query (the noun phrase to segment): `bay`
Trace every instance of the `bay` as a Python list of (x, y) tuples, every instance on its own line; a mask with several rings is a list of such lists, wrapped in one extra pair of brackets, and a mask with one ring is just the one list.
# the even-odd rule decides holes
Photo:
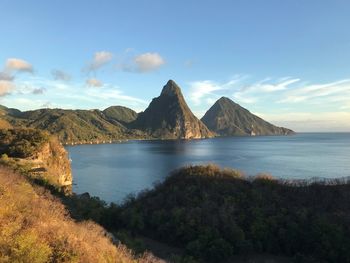
[(248, 175), (255, 175), (259, 173), (268, 173), (278, 178), (291, 179), (307, 179), (316, 177), (327, 178), (334, 178), (350, 176), (350, 133), (302, 133), (291, 136), (232, 137), (197, 140), (157, 141), (132, 141), (116, 144), (82, 145), (66, 147), (72, 160), (72, 169), (74, 181), (73, 191), (78, 194), (89, 192), (92, 196), (97, 196), (106, 201), (120, 203), (129, 194), (136, 194), (144, 189), (151, 188), (155, 183), (163, 180), (171, 171), (186, 165), (215, 163), (223, 168), (227, 167), (237, 169)]

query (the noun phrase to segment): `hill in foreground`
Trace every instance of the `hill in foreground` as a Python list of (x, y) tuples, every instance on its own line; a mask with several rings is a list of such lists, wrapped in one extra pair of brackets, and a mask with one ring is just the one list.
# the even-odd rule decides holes
[(206, 262), (232, 262), (236, 255), (246, 256), (249, 260), (250, 255), (261, 254), (283, 255), (297, 262), (350, 262), (350, 185), (349, 181), (333, 181), (328, 185), (323, 183), (293, 182), (280, 182), (267, 175), (258, 176), (254, 179), (245, 178), (238, 172), (231, 170), (222, 170), (212, 165), (190, 167), (181, 169), (175, 172), (152, 190), (142, 193), (135, 199), (131, 199), (124, 205), (120, 220), (125, 226), (135, 232), (185, 250), (187, 255)]
[[(80, 217), (78, 223), (72, 219), (62, 202), (67, 205), (70, 200), (74, 200), (74, 195), (63, 193), (60, 188), (72, 183), (70, 164), (65, 150), (58, 142), (56, 138), (43, 131), (31, 129), (10, 129), (0, 131), (0, 262), (29, 262), (34, 263), (57, 262), (118, 262), (123, 263), (134, 262), (161, 262), (149, 254), (145, 254), (140, 257), (135, 258), (130, 251), (121, 245), (117, 245), (112, 242), (112, 235), (96, 224), (91, 221), (84, 221), (87, 217)], [(37, 184), (43, 185), (53, 191), (60, 199), (54, 197), (46, 190)], [(93, 209), (90, 213), (97, 213)], [(73, 212), (69, 210), (72, 216)]]
[(280, 127), (275, 126), (268, 122), (253, 114), (246, 109), (242, 107), (228, 98), (222, 97), (207, 111), (201, 120), (202, 120), (209, 129), (215, 132), (221, 136), (251, 135), (287, 135), (295, 133), (291, 130), (286, 128)]
[(161, 262), (150, 255), (144, 255), (136, 259), (130, 251), (121, 245), (114, 245), (111, 240), (108, 233), (101, 227), (91, 221), (76, 222), (68, 216), (68, 212), (59, 200), (55, 198), (41, 187), (34, 186), (27, 181), (24, 177), (14, 173), (0, 165), (0, 262), (29, 262), (33, 263), (62, 262), (69, 262), (94, 263), (98, 262), (121, 263), (142, 263)]
[(148, 108), (144, 112), (140, 113), (135, 121), (131, 123), (131, 127), (145, 131), (150, 134), (155, 138), (166, 139), (195, 139), (212, 137), (213, 133), (198, 119), (194, 115), (189, 108), (183, 96), (180, 88), (173, 80), (169, 80), (165, 86), (164, 86), (160, 96), (153, 99)]

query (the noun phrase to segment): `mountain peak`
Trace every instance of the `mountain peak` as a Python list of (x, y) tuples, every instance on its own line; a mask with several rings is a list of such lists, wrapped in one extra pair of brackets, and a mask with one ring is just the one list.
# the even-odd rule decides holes
[(203, 138), (212, 137), (213, 133), (209, 131), (207, 127), (198, 119), (194, 115), (189, 108), (181, 92), (180, 88), (173, 80), (169, 80), (165, 86), (164, 86), (160, 96), (156, 98), (154, 98), (146, 110), (139, 114), (137, 118), (131, 125), (134, 128), (142, 130), (150, 134), (155, 138), (170, 139), (184, 139)]
[(181, 91), (180, 87), (176, 84), (176, 82), (170, 79), (167, 83), (163, 88), (161, 94), (162, 95), (173, 96), (177, 96), (182, 94)]
[(229, 97), (222, 96), (218, 101), (223, 101), (232, 100), (228, 98)]
[(222, 97), (218, 100), (217, 101), (216, 103), (222, 106), (222, 107), (226, 107), (239, 106), (239, 105), (229, 98), (227, 97), (222, 96), (224, 97)]
[(217, 102), (222, 103), (228, 102), (232, 103), (233, 102), (230, 98), (226, 97), (222, 96), (224, 97), (222, 97), (218, 100), (217, 101)]
[(253, 114), (230, 99), (226, 97), (221, 97), (206, 113), (201, 120), (211, 130), (222, 136), (247, 135), (283, 135), (292, 134), (293, 131), (282, 127), (278, 127), (271, 124), (265, 121), (259, 117)]

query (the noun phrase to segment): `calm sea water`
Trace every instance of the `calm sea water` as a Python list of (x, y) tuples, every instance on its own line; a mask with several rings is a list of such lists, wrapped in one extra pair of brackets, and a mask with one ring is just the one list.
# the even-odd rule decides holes
[(295, 178), (302, 179), (316, 177), (332, 178), (350, 176), (350, 133), (304, 133), (291, 136), (240, 137), (185, 141), (133, 141), (117, 144), (83, 145), (71, 147), (67, 147), (72, 161), (72, 165), (74, 181), (73, 191), (77, 194), (87, 192), (108, 202), (121, 202), (129, 193), (136, 193), (144, 189), (152, 187), (154, 183), (163, 179), (173, 170), (182, 166), (192, 164), (198, 164), (215, 163), (222, 167), (231, 167), (242, 171), (248, 175), (254, 175), (262, 172), (269, 173), (276, 177), (285, 178)]

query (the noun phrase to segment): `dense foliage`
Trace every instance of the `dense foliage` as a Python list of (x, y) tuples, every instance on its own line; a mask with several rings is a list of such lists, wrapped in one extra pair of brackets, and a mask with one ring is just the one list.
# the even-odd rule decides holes
[(119, 120), (126, 120), (130, 118), (132, 110), (125, 108), (116, 112), (116, 107), (110, 107), (106, 114), (102, 111), (98, 110), (74, 110), (52, 109), (42, 109), (23, 112), (17, 111), (0, 106), (0, 115), (2, 110), (0, 125), (7, 129), (6, 122), (14, 127), (32, 128), (37, 129), (44, 130), (56, 135), (62, 143), (68, 144), (89, 143), (97, 143), (113, 141), (134, 138), (132, 139), (148, 137), (143, 132), (127, 129)]
[(138, 114), (134, 111), (128, 108), (121, 106), (111, 106), (103, 110), (104, 115), (108, 118), (113, 121), (113, 120), (119, 122), (124, 125), (129, 123), (133, 121), (137, 118)]
[(26, 158), (29, 157), (39, 150), (43, 145), (49, 141), (49, 135), (46, 133), (38, 130), (30, 129), (0, 129), (0, 154), (6, 154), (10, 157)]
[(238, 172), (227, 170), (221, 170), (214, 166), (182, 168), (152, 190), (144, 192), (136, 198), (130, 198), (121, 209), (121, 214), (115, 217), (116, 224), (123, 225), (133, 232), (145, 235), (172, 245), (185, 248), (188, 255), (192, 255), (196, 258), (214, 262), (222, 261), (234, 255), (255, 254), (266, 253), (289, 256), (294, 258), (296, 262), (350, 262), (350, 184), (344, 181), (336, 185), (328, 185), (320, 183), (302, 183), (294, 185), (277, 181), (267, 176), (261, 176), (251, 180), (244, 179)]

